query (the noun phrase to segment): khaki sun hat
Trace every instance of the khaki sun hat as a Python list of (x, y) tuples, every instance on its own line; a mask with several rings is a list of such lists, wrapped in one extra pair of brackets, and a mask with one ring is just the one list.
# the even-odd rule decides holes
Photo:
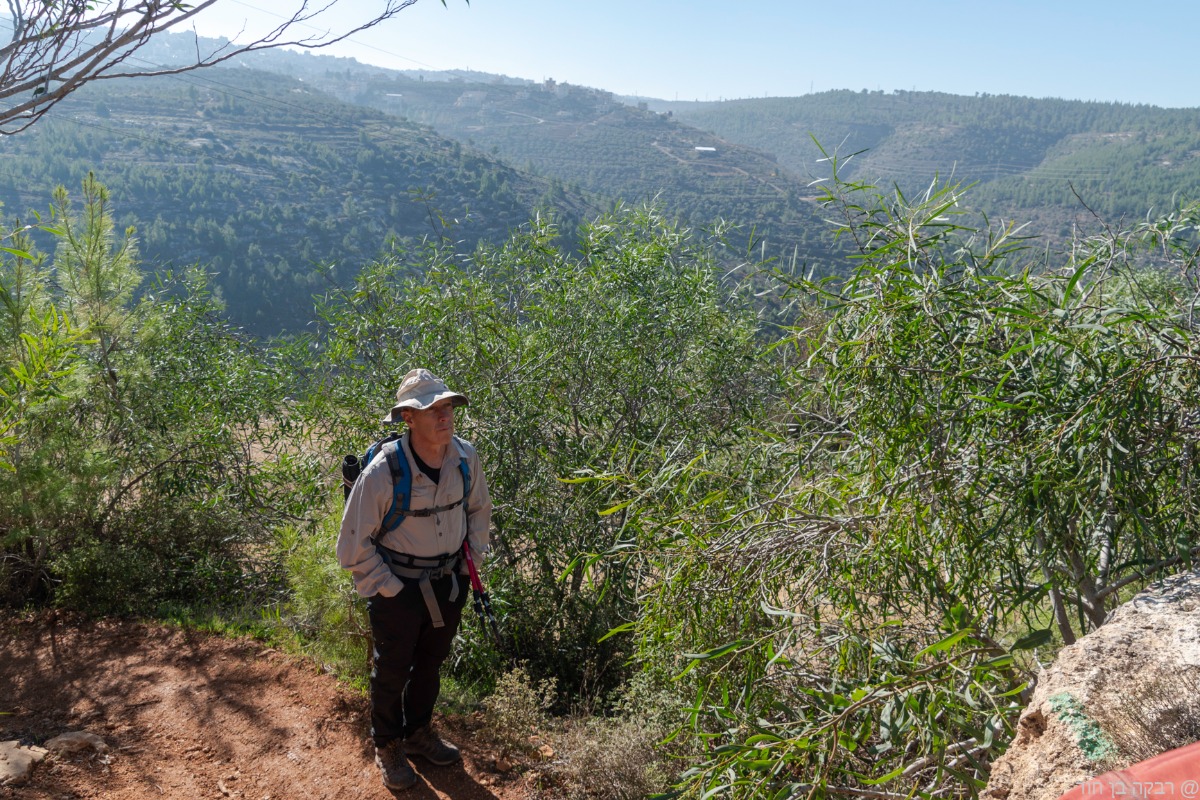
[(400, 410), (406, 408), (420, 410), (425, 409), (443, 399), (450, 398), (455, 407), (468, 405), (467, 396), (449, 390), (444, 381), (436, 376), (427, 369), (419, 368), (407, 372), (396, 393), (396, 403), (387, 416), (383, 418), (383, 422), (388, 423), (401, 421)]

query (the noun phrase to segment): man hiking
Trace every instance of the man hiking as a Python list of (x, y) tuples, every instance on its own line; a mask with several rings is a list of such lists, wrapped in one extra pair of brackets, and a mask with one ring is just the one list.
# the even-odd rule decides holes
[(469, 402), (425, 368), (406, 373), (385, 423), (404, 422), (408, 430), (399, 439), (385, 444), (357, 478), (347, 498), (336, 550), (340, 564), (352, 572), (357, 592), (366, 598), (374, 648), (370, 683), (372, 735), (384, 785), (391, 789), (408, 789), (419, 780), (405, 756), (418, 755), (437, 765), (453, 764), (461, 758), (458, 748), (442, 740), (430, 725), (440, 687), (440, 667), (449, 653), (469, 590), (462, 558), (464, 540), (476, 557), (487, 551), (492, 503), (475, 447), (454, 436), (454, 409)]

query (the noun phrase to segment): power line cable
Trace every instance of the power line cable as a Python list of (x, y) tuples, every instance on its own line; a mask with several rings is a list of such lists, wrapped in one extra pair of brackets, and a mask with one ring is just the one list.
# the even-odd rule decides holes
[[(411, 58), (349, 37), (346, 41), (353, 42), (356, 46), (374, 51), (416, 64), (436, 72), (438, 68)], [(290, 19), (287, 17), (240, 0), (232, 0), (232, 2), (262, 14), (284, 20)], [(306, 23), (296, 23), (316, 32), (324, 32), (322, 28)]]

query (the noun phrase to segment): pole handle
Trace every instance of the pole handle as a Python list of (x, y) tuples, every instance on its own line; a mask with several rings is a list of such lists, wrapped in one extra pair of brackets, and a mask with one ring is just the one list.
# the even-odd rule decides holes
[(463, 545), (463, 552), (468, 568), (471, 584), (473, 591), (483, 593), (484, 589), (471, 553), (468, 540), (464, 540)]

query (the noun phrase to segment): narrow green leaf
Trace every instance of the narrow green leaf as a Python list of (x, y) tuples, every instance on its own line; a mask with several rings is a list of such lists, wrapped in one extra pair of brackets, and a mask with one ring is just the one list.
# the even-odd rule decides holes
[(1049, 628), (1032, 630), (1027, 634), (1014, 642), (1010, 649), (1015, 650), (1027, 650), (1046, 645), (1050, 643), (1053, 639), (1053, 631)]
[(609, 516), (633, 504), (637, 498), (632, 498), (598, 512), (598, 516)]
[(903, 765), (890, 772), (877, 778), (869, 778), (865, 776), (856, 774), (857, 779), (866, 785), (880, 785), (891, 781), (903, 774), (904, 770), (907, 765)]
[(740, 639), (702, 653), (683, 653), (684, 658), (694, 661), (702, 661), (720, 657), (728, 654), (751, 643), (751, 641), (746, 639)]
[(963, 629), (927, 647), (915, 655), (914, 660), (917, 660), (926, 655), (947, 650), (971, 634), (971, 629)]
[(1073, 274), (1069, 280), (1064, 290), (1062, 303), (1065, 306), (1068, 302), (1073, 290), (1081, 278), (1092, 265), (1091, 260), (1087, 258)]
[(637, 624), (635, 620), (615, 627), (611, 629), (597, 640), (597, 643), (602, 642), (613, 636), (630, 631), (635, 629)]

